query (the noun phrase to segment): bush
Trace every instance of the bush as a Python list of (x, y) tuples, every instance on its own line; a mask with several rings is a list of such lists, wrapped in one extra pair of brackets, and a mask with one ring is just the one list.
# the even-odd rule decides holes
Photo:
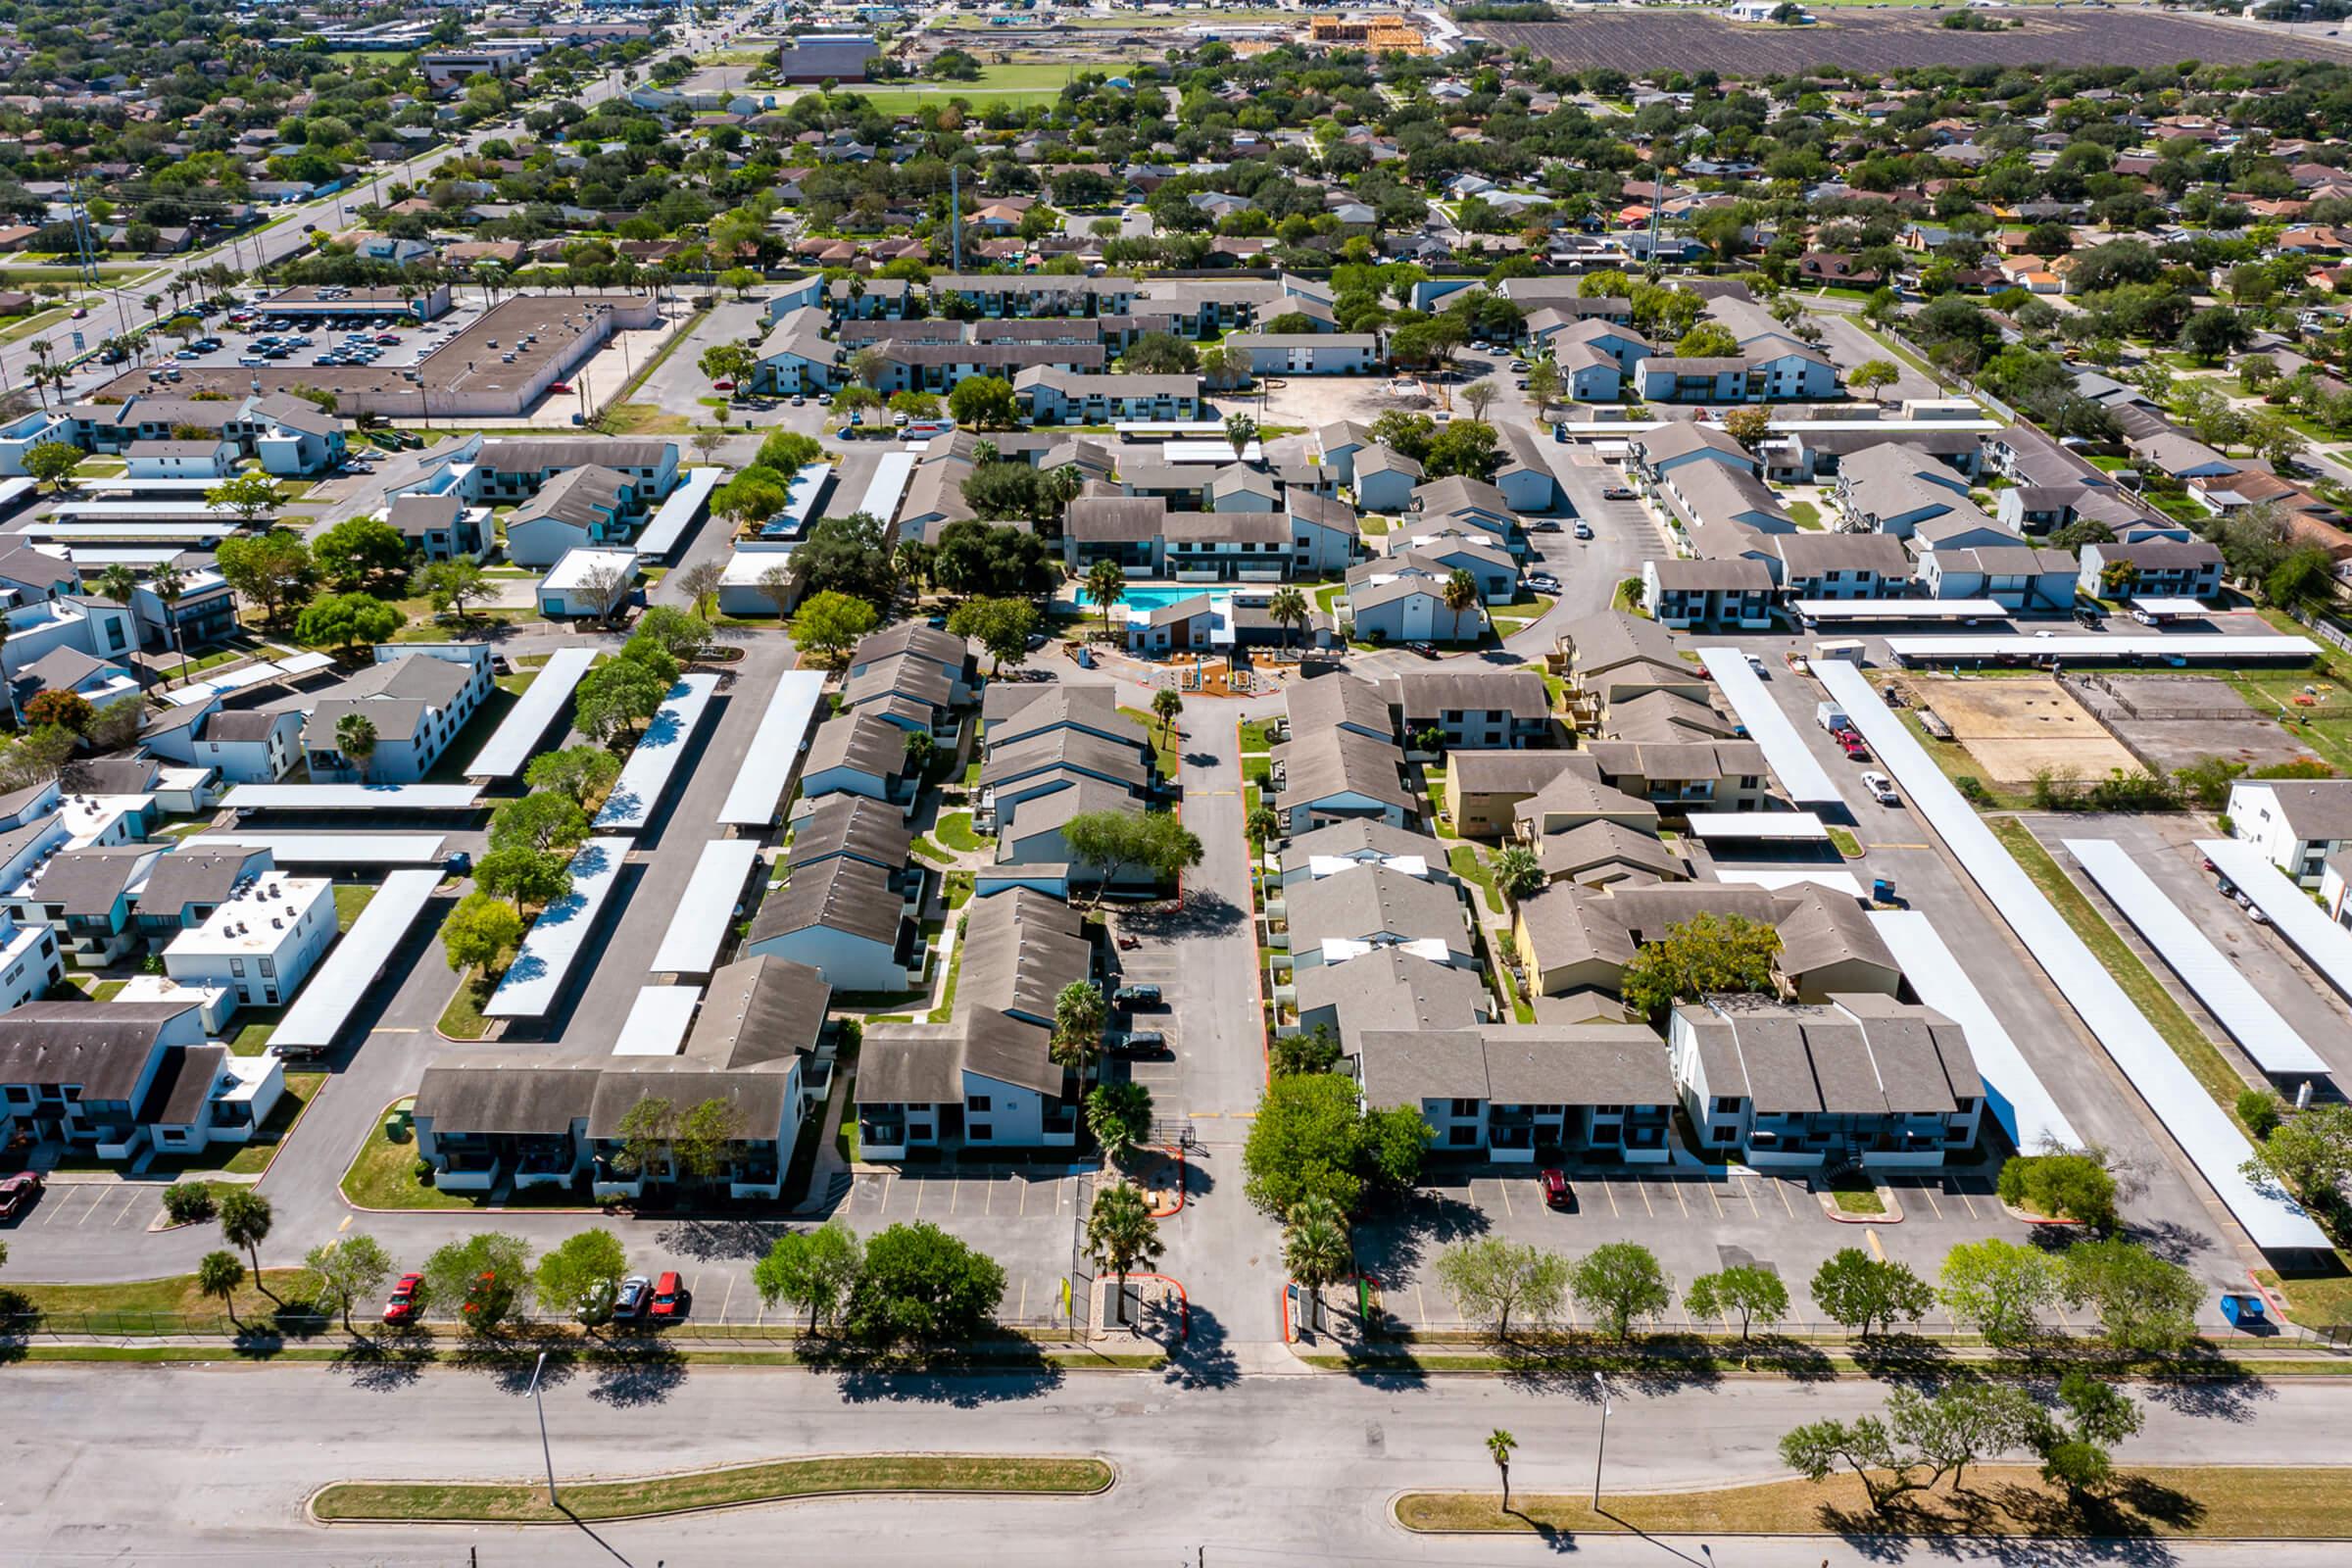
[(2280, 1119), (2278, 1098), (2273, 1091), (2263, 1089), (2249, 1088), (2240, 1092), (2235, 1101), (2236, 1114), (2255, 1140), (2264, 1140), (2278, 1126)]
[(1972, 804), (1986, 805), (1991, 799), (1991, 794), (1982, 780), (1972, 775), (1961, 775), (1954, 778), (1955, 788)]
[(2087, 1154), (2055, 1153), (2013, 1156), (2002, 1165), (1996, 1189), (2003, 1203), (2027, 1207), (2051, 1217), (2069, 1219), (2100, 1230), (2115, 1223), (2116, 1182), (2099, 1159)]
[(162, 1204), (165, 1215), (174, 1226), (200, 1223), (212, 1218), (218, 1206), (210, 1189), (200, 1183), (180, 1182), (167, 1187), (162, 1196)]

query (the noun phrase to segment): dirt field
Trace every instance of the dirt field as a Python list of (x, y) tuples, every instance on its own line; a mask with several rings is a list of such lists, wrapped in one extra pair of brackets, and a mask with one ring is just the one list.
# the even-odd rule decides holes
[(2066, 684), (2115, 735), (2156, 767), (2172, 770), (2208, 756), (2217, 756), (2254, 767), (2313, 758), (2316, 754), (2306, 743), (2253, 705), (2227, 682), (2210, 677), (2116, 676), (2069, 677)]
[(1716, 14), (1674, 14), (1617, 11), (1549, 24), (1469, 24), (1468, 33), (1544, 57), (1569, 68), (1610, 67), (1639, 77), (1667, 62), (1688, 73), (1709, 68), (1728, 77), (1784, 74), (1826, 65), (1869, 71), (1936, 66), (2063, 64), (2084, 62), (2136, 67), (2167, 67), (2185, 60), (2224, 65), (2285, 59), (2352, 60), (2352, 47), (2343, 40), (2213, 21), (2147, 11), (2033, 15), (2023, 28), (1982, 33), (1942, 28), (1936, 14), (1830, 12), (1814, 26), (1789, 27), (1736, 24)]
[(2104, 778), (2114, 769), (2135, 770), (2139, 761), (2101, 725), (2100, 721), (2054, 679), (2013, 678), (1971, 680), (1914, 678), (1906, 682), (1914, 701), (1930, 708), (1949, 725), (1955, 737), (1981, 763), (1987, 779), (2006, 783), (2027, 781), (2044, 766), (2090, 780)]

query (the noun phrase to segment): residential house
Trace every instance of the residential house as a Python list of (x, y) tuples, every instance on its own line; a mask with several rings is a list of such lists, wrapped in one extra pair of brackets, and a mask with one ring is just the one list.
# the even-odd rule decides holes
[(1676, 1087), (1655, 1034), (1641, 1024), (1528, 1025), (1492, 1023), (1464, 1028), (1388, 1028), (1363, 1030), (1355, 1044), (1356, 1072), (1367, 1106), (1406, 1105), (1419, 1109), (1431, 1128), (1431, 1148), (1505, 1163), (1533, 1163), (1539, 1149), (1564, 1151), (1577, 1160), (1616, 1160), (1631, 1165), (1664, 1165), (1672, 1153)]
[[(305, 694), (298, 702), (308, 710), (301, 738), (305, 758), (313, 782), (421, 783), (492, 690), (491, 652), (484, 644), (385, 644), (374, 649), (375, 663), (335, 686)], [(373, 748), (364, 760), (346, 756), (338, 730), (342, 718), (355, 714), (366, 719), (372, 731)]]
[(181, 985), (224, 990), (234, 1004), (270, 1008), (291, 1001), (335, 936), (338, 922), (333, 884), (327, 878), (294, 877), (270, 869), (245, 882), (193, 928), (180, 930), (163, 951), (165, 972)]
[(2183, 541), (2153, 539), (2131, 543), (2102, 542), (2085, 545), (2081, 552), (2078, 585), (2082, 594), (2093, 599), (2179, 598), (2209, 600), (2220, 596), (2224, 562), (2219, 547), (2203, 539)]
[(2328, 862), (2352, 848), (2352, 779), (2240, 780), (2232, 784), (2226, 813), (2233, 836), (2260, 848), (2273, 862), (2306, 888), (2321, 887)]
[(1771, 604), (1774, 587), (1770, 571), (1759, 562), (1748, 560), (1652, 560), (1643, 564), (1644, 602), (1659, 624), (1676, 629), (1729, 625), (1746, 629), (1768, 629), (1773, 623)]
[(34, 1001), (10, 1010), (0, 1034), (0, 1141), (61, 1147), (76, 1155), (128, 1164), (147, 1152), (193, 1153), (215, 1143), (246, 1143), (269, 1117), (283, 1091), (283, 1067), (274, 1055), (234, 1056), (225, 1046), (207, 1044), (198, 1003), (107, 1003)]
[(814, 968), (838, 991), (897, 994), (915, 988), (922, 982), (929, 952), (918, 927), (925, 876), (918, 865), (893, 871), (852, 856), (834, 856), (795, 871), (783, 888), (770, 890), (754, 915), (742, 949), (744, 956), (774, 956)]

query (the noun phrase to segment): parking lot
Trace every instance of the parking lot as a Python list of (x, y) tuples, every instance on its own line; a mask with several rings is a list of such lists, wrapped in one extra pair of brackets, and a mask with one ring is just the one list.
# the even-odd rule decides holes
[(892, 1224), (926, 1222), (957, 1236), (991, 1255), (1005, 1271), (1006, 1283), (1001, 1315), (1012, 1322), (1048, 1317), (1059, 1310), (1061, 1286), (1072, 1266), (1074, 1238), (1091, 1196), (1092, 1172), (1069, 1165), (1044, 1163), (1013, 1166), (908, 1167), (901, 1171), (858, 1174), (835, 1215), (865, 1236)]
[(162, 1182), (76, 1181), (52, 1177), (45, 1188), (8, 1229), (49, 1228), (141, 1232), (148, 1230), (161, 1214)]
[[(1446, 1331), (1465, 1328), (1464, 1317), (1435, 1279), (1437, 1259), (1449, 1245), (1488, 1236), (1539, 1247), (1574, 1260), (1606, 1242), (1636, 1240), (1654, 1251), (1676, 1290), (1666, 1327), (1708, 1329), (1690, 1320), (1682, 1298), (1692, 1278), (1738, 1263), (1773, 1268), (1789, 1288), (1791, 1330), (1819, 1320), (1808, 1284), (1824, 1260), (1849, 1246), (1905, 1264), (1933, 1284), (1950, 1248), (1991, 1237), (2024, 1243), (2033, 1229), (2009, 1217), (1993, 1196), (1993, 1166), (1933, 1176), (1905, 1176), (1887, 1183), (1902, 1212), (1860, 1222), (1831, 1218), (1801, 1176), (1781, 1178), (1739, 1169), (1718, 1177), (1690, 1174), (1571, 1174), (1577, 1205), (1573, 1212), (1546, 1208), (1533, 1167), (1484, 1168), (1440, 1173), (1425, 1181), (1405, 1214), (1369, 1219), (1354, 1233), (1358, 1266), (1378, 1283), (1384, 1311), (1405, 1329)], [(1949, 1330), (1950, 1319), (1937, 1308), (1922, 1322), (1929, 1331)], [(2220, 1322), (2210, 1301), (2200, 1314)], [(2056, 1326), (2071, 1326), (2062, 1310)]]
[[(149, 379), (169, 384), (172, 369), (251, 368), (246, 361), (286, 368), (313, 367), (329, 362), (393, 369), (414, 368), (478, 317), (477, 310), (462, 307), (429, 323), (378, 324), (352, 318), (334, 318), (340, 324), (296, 322), (281, 325), (265, 312), (254, 320), (233, 324), (218, 315), (205, 319), (202, 342), (217, 340), (219, 346), (208, 350), (191, 345), (165, 349), (162, 363), (151, 366)], [(364, 347), (372, 358), (347, 357), (344, 351)], [(178, 339), (164, 339), (158, 344), (176, 344)]]

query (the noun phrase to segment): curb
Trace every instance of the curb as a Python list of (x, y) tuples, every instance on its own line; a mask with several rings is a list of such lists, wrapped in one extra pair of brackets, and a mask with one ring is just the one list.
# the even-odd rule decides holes
[[(1122, 1475), (1115, 1462), (1101, 1454), (1078, 1455), (1021, 1455), (1016, 1457), (1039, 1459), (1063, 1458), (1101, 1463), (1109, 1474), (1102, 1486), (1088, 1492), (1041, 1492), (1018, 1489), (883, 1489), (842, 1488), (771, 1497), (689, 1505), (594, 1521), (615, 1525), (761, 1506), (774, 1506), (851, 1496), (932, 1498), (1006, 1497), (1082, 1500), (1103, 1496), (1118, 1486)], [(365, 1483), (328, 1482), (312, 1490), (302, 1500), (302, 1516), (307, 1523), (319, 1528), (400, 1526), (406, 1528), (455, 1527), (579, 1528), (573, 1519), (520, 1520), (475, 1517), (421, 1520), (383, 1518), (323, 1519), (316, 1511), (317, 1499), (333, 1486)], [(785, 1461), (767, 1460), (705, 1469), (664, 1472), (605, 1480), (638, 1483), (667, 1479), (726, 1474), (773, 1463), (863, 1458), (876, 1455), (799, 1455)], [(407, 1486), (536, 1485), (532, 1482), (460, 1481), (443, 1479), (383, 1483)], [(887, 1456), (953, 1459), (1008, 1457), (1002, 1455), (945, 1454), (895, 1454)], [(567, 1485), (606, 1484), (593, 1473), (568, 1480)]]

